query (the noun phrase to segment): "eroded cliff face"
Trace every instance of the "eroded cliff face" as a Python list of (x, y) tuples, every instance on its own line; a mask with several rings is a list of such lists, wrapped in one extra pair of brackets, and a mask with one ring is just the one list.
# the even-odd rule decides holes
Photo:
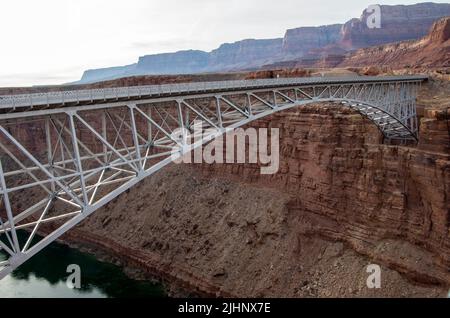
[[(446, 17), (438, 20), (431, 26), (426, 36), (417, 40), (413, 40), (397, 42), (382, 45), (370, 46), (365, 44), (357, 45), (353, 45), (350, 40), (344, 40), (336, 44), (322, 48), (312, 49), (304, 57), (293, 60), (280, 63), (269, 64), (264, 68), (287, 67), (321, 67), (325, 68), (340, 67), (370, 67), (368, 66), (388, 67), (397, 69), (406, 68), (440, 68), (450, 66), (450, 17)], [(376, 39), (376, 36), (364, 36), (361, 30), (360, 31), (362, 38), (373, 39), (374, 43), (386, 43), (384, 40)], [(361, 20), (356, 20), (351, 23), (359, 25), (363, 29)], [(393, 29), (386, 33), (396, 33)], [(355, 47), (363, 47), (356, 50), (351, 50)], [(346, 28), (354, 28), (347, 26), (343, 28), (344, 33)]]
[(258, 66), (272, 60), (281, 54), (282, 39), (272, 39), (262, 40), (248, 39), (239, 42), (222, 44), (219, 48), (210, 52), (208, 60), (208, 71), (242, 69)]
[(326, 46), (338, 42), (341, 38), (341, 33), (342, 24), (333, 24), (335, 25), (330, 25), (315, 27), (304, 27), (287, 30), (283, 40), (283, 53), (287, 56), (302, 56), (306, 54), (311, 50), (325, 47)]
[(407, 67), (450, 67), (450, 16), (439, 20), (431, 26), (428, 35), (419, 40), (402, 42), (361, 49), (356, 51), (339, 63), (335, 64), (341, 67), (352, 66), (360, 66), (377, 65), (388, 66), (396, 68)]
[(204, 70), (208, 63), (208, 58), (209, 56), (207, 52), (196, 50), (187, 50), (173, 53), (169, 53), (150, 55), (140, 57), (136, 69), (136, 74), (189, 74), (198, 73)]
[(380, 6), (381, 10), (381, 28), (369, 28), (367, 24), (367, 19), (371, 16), (371, 12), (365, 10), (360, 19), (353, 19), (349, 21), (343, 26), (341, 43), (345, 46), (352, 49), (372, 46), (408, 40), (418, 39), (426, 35), (434, 22), (440, 18), (450, 15), (450, 4), (426, 3), (420, 3), (413, 5), (398, 5), (392, 6), (384, 5)]
[[(258, 168), (249, 166), (202, 166), (198, 168), (210, 177), (221, 175), (276, 189), (291, 195), (288, 209), (302, 221), (304, 233), (323, 236), (348, 243), (357, 251), (388, 264), (420, 281), (450, 283), (450, 242), (449, 238), (450, 202), (448, 195), (450, 187), (450, 157), (448, 152), (430, 152), (414, 148), (382, 145), (377, 138), (377, 132), (368, 124), (359, 123), (359, 115), (352, 115), (342, 109), (329, 117), (325, 114), (329, 109), (322, 107), (281, 115), (276, 115), (267, 122), (261, 122), (260, 126), (282, 127), (282, 163), (280, 173), (270, 177), (260, 176)], [(431, 119), (424, 117), (423, 122)], [(422, 136), (426, 140), (425, 131)]]

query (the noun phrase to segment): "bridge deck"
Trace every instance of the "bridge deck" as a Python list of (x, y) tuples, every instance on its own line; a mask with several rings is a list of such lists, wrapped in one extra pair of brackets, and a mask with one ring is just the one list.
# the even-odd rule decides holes
[(2, 113), (26, 111), (38, 106), (55, 107), (61, 107), (67, 105), (78, 105), (97, 104), (120, 100), (137, 101), (143, 99), (171, 96), (183, 96), (197, 94), (210, 94), (215, 92), (238, 91), (243, 91), (251, 89), (257, 89), (291, 87), (302, 87), (326, 85), (346, 84), (406, 82), (422, 82), (429, 78), (425, 76), (415, 75), (413, 76), (386, 76), (380, 77), (370, 76), (336, 77), (281, 78), (273, 79), (244, 80), (188, 83), (140, 86), (83, 90), (77, 90), (42, 93), (11, 95), (6, 95), (0, 96), (0, 109)]

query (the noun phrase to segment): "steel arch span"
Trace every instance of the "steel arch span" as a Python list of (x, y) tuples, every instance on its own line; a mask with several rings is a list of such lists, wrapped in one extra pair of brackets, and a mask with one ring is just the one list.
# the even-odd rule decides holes
[[(417, 140), (416, 96), (419, 85), (427, 77), (415, 76), (396, 77), (306, 78), (178, 84), (75, 91), (11, 96), (0, 96), (0, 250), (5, 256), (0, 262), (0, 278), (4, 277), (31, 257), (96, 211), (139, 182), (194, 149), (229, 131), (279, 111), (319, 102), (333, 102), (353, 108), (373, 122), (388, 139)], [(206, 134), (202, 140), (188, 145), (185, 134), (175, 134), (180, 129), (193, 132), (198, 121), (202, 122), (202, 133)], [(36, 235), (43, 225), (53, 230), (42, 238)]]

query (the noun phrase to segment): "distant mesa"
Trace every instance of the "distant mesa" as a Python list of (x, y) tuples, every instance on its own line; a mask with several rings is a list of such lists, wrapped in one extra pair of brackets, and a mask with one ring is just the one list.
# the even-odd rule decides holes
[[(356, 58), (347, 58), (355, 50), (410, 40), (418, 40), (426, 36), (435, 22), (441, 18), (450, 16), (450, 4), (441, 4), (428, 2), (412, 5), (381, 5), (381, 28), (369, 28), (367, 24), (368, 12), (364, 11), (360, 18), (354, 18), (343, 24), (338, 24), (313, 27), (303, 27), (287, 30), (284, 38), (259, 40), (253, 39), (248, 39), (231, 43), (226, 43), (211, 52), (192, 50), (142, 56), (137, 63), (125, 66), (89, 70), (84, 73), (81, 80), (75, 84), (84, 84), (130, 76), (141, 75), (164, 75), (187, 74), (249, 70), (279, 65), (316, 66), (330, 67), (342, 64), (347, 65), (357, 61)], [(431, 33), (433, 37), (437, 36), (445, 38), (446, 31), (438, 36), (436, 31)]]
[(136, 70), (137, 63), (125, 66), (112, 67), (108, 68), (94, 69), (85, 71), (81, 79), (78, 83), (88, 83), (100, 81), (111, 78), (117, 78), (129, 76), (134, 74)]

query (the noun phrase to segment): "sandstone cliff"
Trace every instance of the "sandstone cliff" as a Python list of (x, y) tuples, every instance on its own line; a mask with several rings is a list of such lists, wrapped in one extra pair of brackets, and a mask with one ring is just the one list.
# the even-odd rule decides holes
[(334, 24), (336, 25), (331, 25), (316, 27), (303, 27), (295, 29), (287, 30), (283, 40), (283, 52), (285, 57), (294, 56), (302, 56), (306, 54), (311, 50), (325, 47), (326, 46), (338, 42), (341, 38), (341, 33), (342, 24)]
[(208, 61), (208, 53), (202, 51), (192, 50), (182, 51), (172, 53), (168, 53), (144, 56), (139, 58), (136, 70), (137, 73), (148, 74), (181, 74), (198, 73), (206, 68)]
[(243, 69), (251, 67), (256, 67), (270, 61), (281, 53), (282, 39), (275, 39), (259, 40), (249, 39), (247, 40), (240, 41), (233, 43), (229, 43), (223, 44), (217, 49), (210, 52), (208, 62), (208, 71), (214, 71), (239, 69)]
[(409, 41), (361, 49), (352, 54), (339, 64), (340, 67), (351, 66), (362, 66), (373, 65), (388, 66), (396, 68), (409, 67), (446, 67), (450, 66), (450, 17), (439, 19), (432, 27), (428, 35), (417, 41)]
[(450, 4), (427, 2), (429, 3), (421, 3), (413, 5), (397, 5), (393, 6), (381, 5), (381, 28), (368, 28), (367, 23), (367, 19), (371, 13), (364, 11), (360, 19), (352, 19), (343, 26), (341, 44), (351, 49), (366, 47), (388, 43), (421, 38), (427, 34), (432, 24), (441, 17), (450, 16)]
[(136, 63), (131, 65), (123, 66), (106, 68), (98, 69), (88, 70), (84, 72), (80, 81), (82, 83), (88, 83), (109, 80), (107, 79), (111, 79), (129, 76), (130, 74), (134, 74), (137, 65)]
[(270, 39), (262, 40), (248, 39), (232, 43), (227, 43), (223, 44), (218, 48), (208, 53), (203, 51), (195, 50), (190, 50), (159, 54), (147, 55), (140, 57), (138, 63), (127, 66), (93, 70), (89, 70), (84, 73), (81, 80), (73, 84), (84, 84), (132, 76), (147, 75), (168, 75), (191, 74), (219, 71), (226, 71), (244, 69), (250, 67), (256, 67), (267, 63), (281, 54), (282, 39)]

